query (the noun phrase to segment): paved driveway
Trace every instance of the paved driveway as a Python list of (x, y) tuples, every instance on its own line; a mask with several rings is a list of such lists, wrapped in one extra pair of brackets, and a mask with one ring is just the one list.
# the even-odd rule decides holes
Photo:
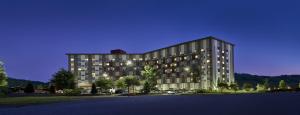
[(0, 107), (0, 115), (300, 115), (300, 93), (282, 93), (280, 94), (257, 94), (235, 95), (208, 95), (186, 96), (150, 96), (128, 97), (123, 97), (101, 98), (77, 101), (48, 104), (40, 105), (34, 105), (19, 107)]

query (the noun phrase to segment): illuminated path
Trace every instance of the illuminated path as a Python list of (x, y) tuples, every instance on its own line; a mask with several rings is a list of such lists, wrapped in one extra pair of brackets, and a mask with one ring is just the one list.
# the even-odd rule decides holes
[(236, 95), (209, 95), (187, 96), (150, 96), (128, 97), (122, 97), (102, 98), (68, 102), (57, 103), (40, 105), (34, 105), (19, 107), (4, 107), (0, 108), (0, 115), (228, 115), (296, 115), (300, 115), (300, 93), (292, 93), (286, 94), (258, 94)]

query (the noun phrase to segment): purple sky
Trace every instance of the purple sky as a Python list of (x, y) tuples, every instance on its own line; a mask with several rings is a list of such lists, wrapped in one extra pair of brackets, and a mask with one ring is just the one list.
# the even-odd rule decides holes
[(53, 73), (62, 67), (67, 67), (67, 58), (65, 53), (107, 53), (112, 49), (119, 48), (123, 49), (130, 53), (136, 53), (148, 51), (186, 41), (209, 36), (214, 36), (219, 38), (236, 44), (235, 53), (235, 67), (236, 72), (263, 75), (300, 74), (300, 22), (300, 3), (296, 0), (292, 1), (286, 0), (281, 2), (256, 0), (247, 1), (233, 0), (222, 0), (218, 1), (214, 0), (183, 0), (179, 1), (175, 0), (93, 0), (95, 1), (84, 0), (80, 1), (74, 0), (65, 1), (61, 0), (37, 0), (33, 1), (29, 0), (0, 0), (0, 59), (4, 61), (7, 72), (10, 77), (34, 80), (48, 81)]

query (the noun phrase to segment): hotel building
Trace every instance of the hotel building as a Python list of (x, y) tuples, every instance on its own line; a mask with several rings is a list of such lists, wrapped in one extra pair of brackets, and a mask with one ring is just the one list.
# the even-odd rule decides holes
[(78, 88), (91, 89), (91, 84), (101, 77), (109, 78), (115, 80), (125, 76), (132, 75), (140, 78), (144, 66), (148, 65), (156, 69), (157, 75), (157, 86), (159, 90), (180, 89), (192, 90), (195, 89), (216, 89), (219, 82), (229, 83), (229, 84), (234, 82), (234, 44), (212, 37), (206, 37), (206, 38), (190, 41), (142, 53), (127, 53), (124, 51), (119, 49), (110, 51), (112, 53), (68, 53), (68, 68), (76, 77), (76, 83)]

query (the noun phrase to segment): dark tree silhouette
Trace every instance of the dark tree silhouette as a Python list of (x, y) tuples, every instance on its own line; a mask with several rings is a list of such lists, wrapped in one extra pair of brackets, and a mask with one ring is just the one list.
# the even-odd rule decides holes
[(92, 85), (91, 94), (93, 94), (94, 95), (98, 93), (98, 91), (96, 87), (96, 84), (94, 82)]
[(33, 85), (30, 83), (28, 83), (24, 90), (25, 93), (34, 93), (35, 91)]

